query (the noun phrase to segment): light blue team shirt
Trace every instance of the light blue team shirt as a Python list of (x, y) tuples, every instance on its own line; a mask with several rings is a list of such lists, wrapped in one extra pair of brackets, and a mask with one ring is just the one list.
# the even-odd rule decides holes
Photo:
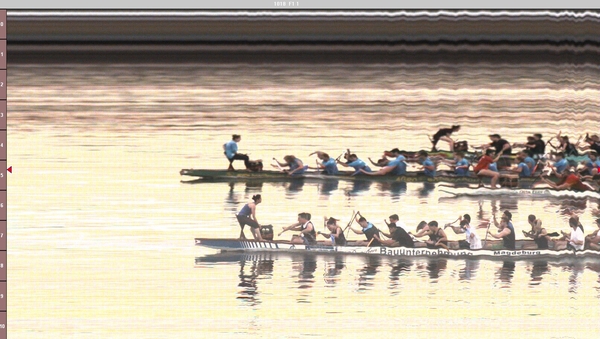
[[(424, 173), (425, 175), (430, 177), (434, 177), (436, 172), (434, 167), (434, 170), (432, 170), (424, 169)], [(423, 166), (434, 166), (434, 164), (432, 160), (428, 157), (422, 163)]]
[(225, 152), (228, 159), (232, 159), (235, 154), (237, 153), (238, 149), (237, 143), (235, 141), (231, 140), (225, 144)]
[(405, 161), (406, 159), (404, 156), (400, 155), (395, 159), (389, 162), (387, 166), (395, 166), (395, 167), (391, 172), (391, 174), (398, 175), (406, 175), (406, 168), (407, 166)]
[[(469, 172), (468, 167), (466, 169), (462, 168), (456, 168), (455, 173), (456, 175), (461, 176), (468, 176), (469, 174)], [(463, 158), (460, 161), (456, 162), (456, 167), (462, 166), (469, 166), (469, 164), (467, 160)]]
[[(289, 163), (290, 169), (290, 171), (292, 171), (299, 167), (299, 163), (301, 160), (297, 158), (296, 157), (295, 161), (290, 164)], [(300, 169), (292, 174), (293, 175), (298, 175), (303, 174), (307, 169), (309, 167), (305, 165), (302, 169)]]
[(518, 166), (521, 170), (521, 172), (519, 172), (519, 177), (530, 177), (531, 175), (531, 170), (528, 165), (524, 162), (521, 162)]
[(526, 157), (524, 160), (524, 161), (527, 165), (532, 172), (535, 166), (536, 162), (533, 158), (529, 157)]
[(600, 160), (597, 160), (594, 162), (590, 160), (588, 160), (585, 165), (589, 170), (596, 168), (600, 166)]
[(356, 160), (347, 164), (349, 166), (355, 169), (355, 173), (362, 173), (358, 170), (362, 169), (367, 172), (371, 172), (372, 170), (367, 166), (365, 162), (359, 159)]
[(327, 174), (332, 175), (336, 175), (339, 173), (335, 159), (330, 158), (329, 160), (322, 163), (323, 167), (324, 165), (324, 170), (326, 173)]
[(555, 163), (556, 170), (558, 173), (562, 173), (566, 168), (568, 165), (568, 161), (565, 159), (563, 159)]

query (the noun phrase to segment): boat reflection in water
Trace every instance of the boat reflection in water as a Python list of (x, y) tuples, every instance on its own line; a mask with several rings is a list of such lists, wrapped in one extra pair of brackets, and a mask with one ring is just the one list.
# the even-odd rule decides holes
[(329, 179), (331, 180), (326, 180), (319, 184), (319, 193), (322, 195), (331, 195), (332, 193), (333, 192), (337, 190), (339, 185), (339, 180), (337, 179)]
[[(358, 292), (365, 293), (375, 290), (392, 290), (390, 295), (406, 293), (406, 289), (413, 288), (427, 279), (429, 288), (442, 281), (446, 284), (455, 280), (465, 283), (481, 283), (480, 279), (487, 279), (486, 275), (479, 276), (477, 272), (495, 270), (493, 288), (501, 289), (530, 287), (543, 290), (555, 285), (542, 284), (543, 278), (548, 276), (568, 282), (568, 293), (577, 293), (580, 286), (583, 272), (587, 270), (600, 273), (600, 258), (558, 258), (523, 260), (450, 259), (446, 258), (399, 258), (375, 256), (328, 253), (309, 254), (287, 253), (260, 253), (250, 254), (238, 252), (225, 252), (196, 258), (196, 267), (203, 268), (216, 264), (221, 270), (231, 265), (231, 277), (237, 277), (238, 292), (236, 298), (247, 305), (256, 305), (261, 303), (261, 289), (285, 286), (289, 297), (295, 298), (299, 303), (311, 303), (319, 295), (318, 290), (325, 288), (339, 288), (347, 285), (341, 280), (349, 280), (355, 287)], [(515, 274), (518, 270), (524, 271), (531, 278), (522, 280), (514, 280)], [(380, 273), (386, 271), (387, 277), (378, 278)], [(275, 269), (281, 273), (274, 274)], [(321, 269), (322, 275), (316, 272)], [(551, 270), (552, 266), (559, 269)], [(598, 282), (600, 287), (600, 276)]]

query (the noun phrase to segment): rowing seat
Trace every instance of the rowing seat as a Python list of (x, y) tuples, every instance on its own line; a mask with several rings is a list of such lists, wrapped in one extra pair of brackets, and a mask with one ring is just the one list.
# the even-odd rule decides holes
[(519, 183), (519, 175), (517, 174), (504, 174), (500, 176), (499, 183), (501, 187), (509, 187), (511, 188), (518, 187)]

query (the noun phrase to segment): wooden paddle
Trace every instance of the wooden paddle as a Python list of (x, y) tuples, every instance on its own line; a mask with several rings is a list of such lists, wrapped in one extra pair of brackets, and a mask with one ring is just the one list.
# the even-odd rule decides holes
[(277, 163), (274, 165), (275, 164), (271, 164), (272, 166), (277, 168), (281, 171), (284, 172), (285, 170), (280, 166), (275, 157), (273, 157), (273, 160)]
[(488, 224), (486, 231), (486, 236), (484, 242), (483, 248), (487, 245), (487, 241), (489, 229), (491, 225), (491, 221), (489, 221)]

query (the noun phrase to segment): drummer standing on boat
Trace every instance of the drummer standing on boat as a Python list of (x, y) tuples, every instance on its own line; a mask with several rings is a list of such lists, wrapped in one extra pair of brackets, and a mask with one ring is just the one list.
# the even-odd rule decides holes
[(450, 148), (450, 151), (453, 152), (454, 150), (454, 140), (450, 137), (453, 132), (458, 132), (460, 129), (460, 125), (454, 125), (450, 128), (443, 128), (438, 130), (433, 136), (431, 140), (432, 144), (433, 144), (431, 152), (437, 152), (437, 147), (436, 149), (437, 143), (441, 140), (449, 143)]
[(244, 226), (247, 225), (251, 227), (251, 231), (253, 235), (255, 240), (263, 241), (263, 239), (260, 230), (260, 226), (256, 218), (256, 206), (262, 202), (261, 194), (257, 194), (252, 197), (252, 202), (245, 204), (242, 208), (236, 215), (236, 217), (241, 228), (240, 236), (239, 239), (246, 239), (244, 232)]

